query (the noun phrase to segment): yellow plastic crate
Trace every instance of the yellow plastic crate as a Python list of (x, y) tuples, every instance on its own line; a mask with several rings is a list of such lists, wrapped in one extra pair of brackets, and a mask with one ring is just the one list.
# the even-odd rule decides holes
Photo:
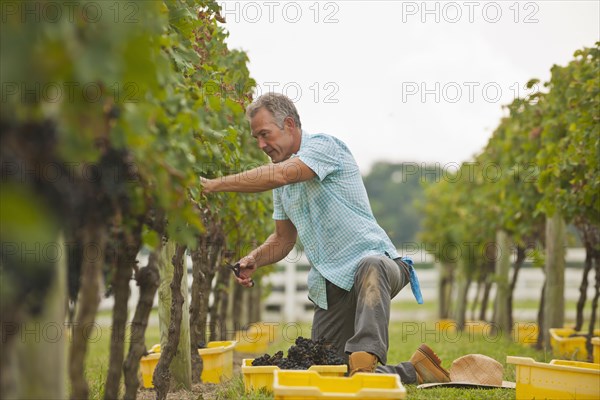
[(513, 331), (512, 333), (513, 337), (513, 341), (520, 343), (532, 345), (536, 343), (538, 338), (539, 332), (539, 328), (537, 323), (529, 322), (524, 323), (515, 323), (513, 326)]
[[(573, 359), (583, 361), (587, 361), (588, 357), (588, 353), (586, 347), (586, 339), (584, 336), (568, 337), (576, 333), (584, 335), (588, 332), (575, 332), (575, 330), (571, 328), (549, 328), (551, 345), (555, 356), (567, 359)], [(600, 336), (600, 330), (594, 330), (594, 336)]]
[(254, 354), (266, 353), (269, 345), (276, 340), (278, 330), (276, 328), (277, 323), (269, 323), (262, 322), (250, 324), (248, 329), (237, 331), (235, 337), (237, 344), (235, 350), (244, 353), (256, 353)]
[[(269, 391), (273, 391), (273, 371), (281, 369), (276, 366), (252, 366), (253, 359), (243, 359), (241, 367), (245, 390), (247, 392), (263, 388)], [(317, 372), (322, 376), (344, 376), (347, 371), (347, 365), (319, 365), (311, 366), (308, 370)]]
[(593, 357), (594, 363), (600, 363), (600, 337), (594, 337), (592, 338), (593, 352)]
[(600, 364), (563, 360), (552, 360), (549, 364), (534, 361), (533, 358), (508, 356), (507, 363), (516, 365), (516, 399), (592, 399), (596, 400), (600, 398)]
[(157, 344), (153, 345), (149, 352), (150, 353), (160, 353), (161, 351), (161, 346), (160, 344)]
[(231, 379), (233, 375), (233, 352), (236, 345), (236, 341), (214, 341), (208, 343), (206, 348), (197, 350), (203, 361), (203, 369), (201, 377), (203, 383), (219, 383)]
[(152, 381), (154, 371), (157, 365), (160, 358), (160, 353), (154, 353), (147, 356), (143, 356), (140, 361), (140, 370), (142, 374), (143, 388), (154, 388)]
[[(206, 348), (197, 350), (203, 361), (203, 369), (201, 377), (203, 382), (218, 383), (231, 379), (233, 375), (233, 352), (236, 342), (234, 341), (216, 341), (208, 343)], [(143, 385), (146, 388), (153, 388), (152, 376), (160, 358), (160, 344), (156, 344), (151, 349), (149, 355), (141, 358), (140, 363), (140, 369), (142, 373)]]
[(274, 400), (311, 400), (328, 399), (345, 400), (368, 399), (372, 400), (381, 399), (405, 399), (406, 391), (402, 385), (397, 374), (358, 373), (351, 377), (330, 377), (322, 376), (314, 371), (273, 370)]

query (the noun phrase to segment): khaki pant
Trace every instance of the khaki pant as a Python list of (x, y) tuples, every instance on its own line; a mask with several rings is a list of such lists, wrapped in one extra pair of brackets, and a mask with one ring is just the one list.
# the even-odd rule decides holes
[[(326, 282), (328, 309), (324, 310), (316, 306), (311, 334), (313, 339), (318, 339), (323, 337), (336, 348), (338, 355), (347, 361), (350, 353), (358, 351), (365, 351), (376, 355), (382, 364), (386, 364), (389, 345), (389, 338), (388, 329), (390, 317), (390, 302), (409, 281), (409, 275), (408, 266), (399, 259), (393, 260), (384, 255), (364, 257), (360, 262), (355, 275), (353, 288), (349, 291), (343, 290), (330, 282)], [(414, 369), (410, 363), (402, 363), (396, 366), (390, 366), (378, 367), (378, 372), (398, 373), (401, 377), (403, 382), (408, 383), (416, 382), (416, 377)]]

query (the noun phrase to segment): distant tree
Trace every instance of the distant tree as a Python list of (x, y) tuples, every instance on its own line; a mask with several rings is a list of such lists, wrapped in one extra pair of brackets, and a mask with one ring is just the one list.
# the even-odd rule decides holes
[(438, 181), (442, 173), (438, 165), (425, 166), (412, 162), (399, 163), (377, 162), (370, 173), (364, 177), (365, 186), (367, 190), (375, 218), (388, 234), (395, 245), (400, 248), (417, 240), (416, 235), (420, 228), (422, 215), (417, 209), (416, 204), (424, 200), (423, 190), (421, 182), (425, 181), (430, 182)]

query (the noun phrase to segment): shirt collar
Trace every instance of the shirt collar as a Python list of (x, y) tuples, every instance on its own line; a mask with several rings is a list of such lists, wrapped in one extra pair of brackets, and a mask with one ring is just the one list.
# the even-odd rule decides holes
[(299, 152), (305, 147), (309, 138), (309, 134), (304, 130), (301, 130), (301, 141), (300, 146), (298, 152), (294, 153), (293, 153), (291, 157), (296, 157)]

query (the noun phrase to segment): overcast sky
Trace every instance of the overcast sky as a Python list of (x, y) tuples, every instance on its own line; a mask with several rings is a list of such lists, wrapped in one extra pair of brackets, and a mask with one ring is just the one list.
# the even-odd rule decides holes
[(230, 36), (228, 40), (230, 47), (245, 50), (250, 58), (250, 72), (258, 85), (258, 94), (270, 91), (285, 93), (296, 102), (304, 129), (312, 133), (322, 132), (334, 135), (349, 145), (364, 174), (376, 160), (422, 162), (459, 163), (470, 159), (483, 148), (504, 112), (502, 106), (527, 93), (524, 86), (530, 78), (549, 79), (552, 64), (566, 65), (577, 48), (593, 46), (600, 37), (600, 1), (504, 1), (492, 2), (470, 1), (459, 2), (417, 1), (266, 1), (220, 2)]

